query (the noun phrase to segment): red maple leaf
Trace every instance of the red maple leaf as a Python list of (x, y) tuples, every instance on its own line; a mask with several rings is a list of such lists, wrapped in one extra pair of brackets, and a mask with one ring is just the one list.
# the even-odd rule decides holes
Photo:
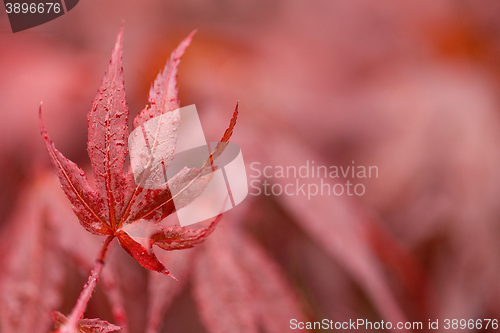
[[(145, 268), (170, 275), (169, 271), (158, 261), (151, 247), (155, 244), (166, 250), (172, 250), (189, 248), (199, 243), (211, 233), (220, 218), (216, 218), (207, 228), (192, 230), (178, 226), (164, 227), (156, 223), (176, 211), (170, 189), (146, 189), (137, 184), (131, 169), (126, 174), (124, 170), (127, 153), (127, 139), (129, 135), (128, 122), (129, 111), (127, 106), (124, 86), (122, 62), (122, 30), (118, 36), (108, 70), (103, 79), (88, 116), (88, 150), (97, 189), (91, 187), (83, 170), (62, 155), (54, 146), (47, 133), (40, 113), (41, 132), (52, 160), (57, 169), (62, 188), (72, 204), (73, 210), (86, 230), (97, 235), (107, 235), (111, 239), (117, 237), (121, 246)], [(182, 41), (156, 79), (150, 93), (151, 108), (146, 108), (134, 119), (134, 127), (140, 126), (148, 119), (179, 108), (179, 102), (177, 98), (176, 75), (181, 57), (193, 37), (193, 33)], [(210, 160), (200, 169), (194, 168), (182, 171), (167, 184), (184, 190), (197, 179), (209, 173)], [(221, 141), (223, 143), (228, 141), (234, 128), (238, 111), (236, 107), (232, 120)], [(224, 148), (225, 144), (219, 144), (218, 148), (212, 153), (211, 160), (219, 155)]]
[[(131, 166), (126, 174), (125, 167), (129, 132), (128, 123), (129, 110), (127, 106), (124, 84), (122, 62), (123, 28), (118, 36), (109, 66), (88, 115), (88, 151), (95, 180), (95, 189), (91, 187), (83, 170), (62, 155), (55, 147), (48, 135), (43, 122), (40, 106), (40, 122), (41, 132), (50, 156), (57, 170), (62, 189), (70, 201), (74, 212), (83, 227), (93, 234), (107, 236), (94, 269), (67, 322), (60, 331), (69, 332), (79, 327), (85, 306), (94, 288), (101, 271), (108, 245), (115, 237), (126, 251), (145, 268), (168, 275), (175, 279), (158, 259), (153, 251), (153, 244), (167, 251), (190, 248), (202, 242), (214, 229), (222, 216), (218, 215), (208, 227), (194, 230), (178, 226), (164, 227), (158, 223), (177, 209), (173, 202), (175, 196), (181, 196), (183, 205), (187, 205), (201, 193), (210, 179), (210, 174), (213, 169), (212, 161), (221, 154), (232, 134), (238, 114), (238, 105), (235, 110), (229, 126), (216, 148), (201, 168), (184, 168), (159, 189), (150, 189), (142, 186), (147, 173), (143, 173), (142, 178), (135, 179)], [(177, 93), (176, 76), (181, 57), (191, 41), (194, 32), (181, 42), (172, 54), (163, 71), (159, 73), (151, 89), (149, 98), (150, 106), (141, 111), (133, 122), (135, 128), (143, 125), (147, 120), (180, 108)], [(175, 150), (175, 141), (166, 143), (155, 137), (151, 145), (168, 145), (167, 149), (172, 155)], [(156, 133), (161, 133), (163, 123), (159, 123)], [(167, 162), (171, 156), (162, 156)]]

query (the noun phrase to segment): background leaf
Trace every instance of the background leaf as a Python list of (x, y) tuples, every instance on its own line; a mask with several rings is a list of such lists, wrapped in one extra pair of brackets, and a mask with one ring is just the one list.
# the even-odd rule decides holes
[(214, 236), (198, 254), (194, 275), (194, 295), (202, 318), (209, 332), (257, 332), (261, 330), (271, 333), (289, 331), (290, 319), (305, 320), (297, 298), (280, 270), (265, 254), (261, 248), (230, 224), (226, 224), (217, 231)]

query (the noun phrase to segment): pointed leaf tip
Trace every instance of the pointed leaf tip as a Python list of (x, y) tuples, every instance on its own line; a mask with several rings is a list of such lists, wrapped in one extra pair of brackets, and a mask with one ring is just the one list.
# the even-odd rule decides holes
[(152, 243), (145, 237), (135, 236), (135, 238), (131, 236), (124, 230), (119, 231), (117, 236), (120, 244), (123, 249), (130, 255), (142, 266), (147, 269), (163, 273), (168, 275), (168, 271), (162, 263), (158, 260), (156, 256), (152, 250)]
[(213, 165), (213, 163), (223, 152), (227, 146), (230, 139), (232, 135), (237, 121), (239, 101), (237, 102), (232, 118), (229, 125), (220, 141), (218, 143), (214, 151), (210, 156), (209, 160), (208, 160), (206, 165), (204, 167), (208, 165)]
[(179, 108), (180, 104), (178, 99), (177, 78), (177, 74), (182, 57), (187, 48), (190, 44), (196, 30), (195, 30), (180, 42), (176, 49), (172, 52), (170, 57), (162, 71), (157, 76), (150, 90), (148, 100), (151, 105), (142, 110), (135, 118), (133, 124), (134, 128), (138, 127), (148, 120), (159, 115)]
[(43, 121), (42, 112), (42, 101), (39, 106), (39, 122), (40, 128), (42, 132), (43, 133), (45, 129)]
[(83, 227), (88, 231), (95, 234), (102, 235), (110, 234), (111, 231), (99, 212), (100, 202), (97, 194), (89, 185), (84, 171), (78, 167), (75, 163), (66, 158), (56, 149), (47, 132), (43, 121), (41, 105), (39, 106), (39, 119), (41, 134), (50, 157), (56, 169), (59, 179), (62, 188), (72, 205), (73, 210)]
[(197, 29), (194, 29), (185, 39), (185, 41), (189, 41), (189, 43), (190, 43), (194, 36), (197, 32)]
[(164, 274), (175, 280), (178, 283), (180, 283), (178, 279), (171, 273), (166, 269), (164, 270), (166, 271), (161, 272)]
[(123, 23), (121, 27), (121, 28), (118, 34), (114, 49), (113, 56), (118, 53), (121, 53), (122, 49), (123, 37), (124, 28)]
[(237, 120), (237, 119), (239, 112), (239, 101), (238, 101), (234, 110), (233, 115), (228, 128), (226, 130), (220, 142), (228, 142), (233, 133)]

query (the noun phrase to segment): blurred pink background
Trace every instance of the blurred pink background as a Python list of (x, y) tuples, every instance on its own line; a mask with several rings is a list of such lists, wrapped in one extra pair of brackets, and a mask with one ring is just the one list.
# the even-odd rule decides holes
[[(123, 21), (125, 26), (123, 63), (131, 119), (145, 106), (150, 85), (178, 42), (194, 29), (198, 30), (180, 65), (179, 80), (181, 106), (196, 104), (208, 141), (218, 141), (238, 100), (241, 114), (232, 141), (241, 146), (247, 166), (256, 161), (269, 165), (303, 165), (309, 159), (320, 165), (378, 165), (379, 177), (365, 180), (365, 196), (317, 197), (309, 201), (303, 197), (249, 196), (242, 205), (228, 213), (228, 219), (242, 219), (243, 230), (260, 244), (286, 275), (308, 320), (370, 318), (374, 320), (401, 318), (413, 321), (456, 319), (500, 318), (500, 53), (500, 4), (496, 1), (350, 1), (242, 0), (230, 1), (192, 0), (180, 1), (81, 0), (75, 9), (52, 22), (12, 35), (5, 12), (0, 14), (0, 227), (5, 231), (15, 211), (16, 202), (39, 174), (54, 173), (38, 130), (38, 105), (43, 101), (45, 123), (57, 148), (77, 164), (87, 167), (86, 116), (110, 57), (110, 52)], [(204, 332), (203, 325), (185, 323), (198, 315), (189, 291), (183, 291), (167, 311), (164, 332)], [(130, 332), (141, 332), (141, 315), (131, 316)], [(81, 284), (75, 282), (73, 296), (77, 295)], [(135, 267), (139, 277), (146, 273)]]

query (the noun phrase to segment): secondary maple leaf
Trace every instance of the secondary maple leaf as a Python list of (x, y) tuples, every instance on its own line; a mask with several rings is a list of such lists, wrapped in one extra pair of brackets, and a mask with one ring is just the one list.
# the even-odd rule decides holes
[(283, 275), (279, 267), (274, 263), (260, 246), (236, 227), (236, 223), (230, 223), (206, 243), (204, 251), (200, 252), (195, 265), (194, 272), (193, 295), (202, 320), (208, 332), (215, 333), (237, 332), (244, 333), (255, 333), (259, 332), (276, 333), (292, 331), (289, 325), (291, 317), (303, 322), (305, 317), (292, 287)]
[[(71, 203), (74, 212), (85, 229), (94, 234), (118, 238), (120, 245), (145, 268), (163, 273), (171, 276), (169, 272), (157, 258), (152, 247), (156, 245), (165, 250), (173, 250), (189, 248), (203, 241), (213, 230), (220, 219), (220, 215), (208, 227), (195, 230), (179, 227), (165, 227), (158, 224), (161, 220), (175, 211), (172, 192), (182, 197), (182, 201), (187, 204), (203, 191), (203, 187), (198, 184), (206, 184), (209, 180), (211, 162), (220, 155), (230, 138), (234, 128), (238, 112), (237, 105), (229, 126), (217, 147), (202, 168), (185, 168), (159, 189), (144, 188), (142, 179), (135, 179), (131, 167), (125, 174), (125, 165), (127, 153), (127, 139), (129, 135), (128, 120), (129, 111), (126, 100), (122, 62), (122, 50), (123, 28), (118, 36), (109, 65), (88, 115), (88, 151), (95, 180), (95, 189), (90, 186), (85, 173), (74, 163), (63, 156), (55, 147), (48, 135), (43, 122), (40, 109), (40, 122), (41, 132), (52, 161), (56, 167), (62, 188)], [(141, 111), (133, 122), (134, 127), (143, 126), (146, 121), (179, 108), (177, 93), (176, 77), (181, 57), (191, 41), (194, 31), (173, 52), (163, 71), (157, 77), (151, 89), (149, 98), (150, 106)], [(156, 133), (170, 127), (159, 121)], [(159, 145), (161, 136), (155, 136), (151, 146)], [(175, 152), (175, 139), (169, 148), (170, 153)], [(185, 194), (190, 187), (198, 187), (186, 196)], [(196, 186), (192, 186), (196, 180), (200, 180)], [(167, 162), (170, 156), (163, 156)], [(169, 119), (173, 117), (159, 117)]]
[[(123, 328), (115, 325), (103, 320), (97, 319), (82, 319), (78, 321), (77, 328), (77, 333), (105, 333), (117, 331)], [(52, 314), (56, 329), (55, 333), (67, 323), (68, 319), (64, 315), (57, 311), (54, 311)]]

